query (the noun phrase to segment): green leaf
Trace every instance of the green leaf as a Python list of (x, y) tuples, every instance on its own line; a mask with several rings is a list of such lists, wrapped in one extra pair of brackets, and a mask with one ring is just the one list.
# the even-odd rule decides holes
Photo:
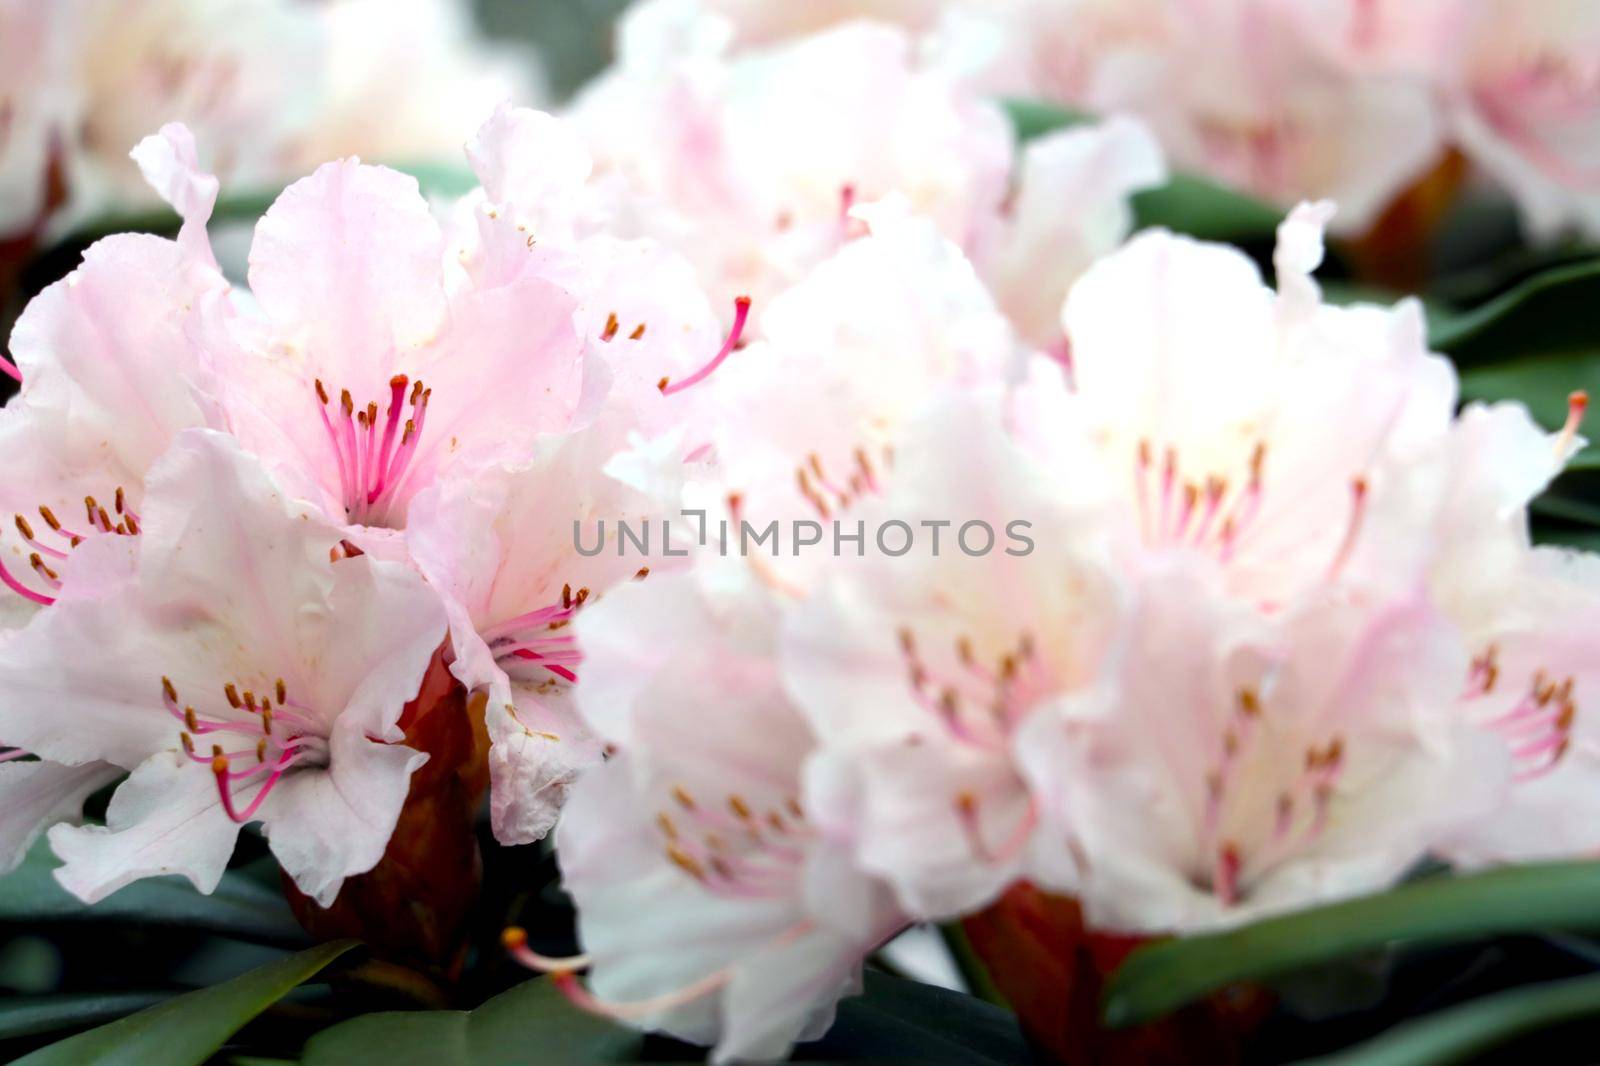
[(798, 1046), (793, 1057), (804, 1062), (840, 1061), (857, 1062), (956, 1062), (980, 1066), (1033, 1063), (1037, 1061), (1028, 1048), (1015, 1015), (982, 999), (941, 988), (870, 971), (865, 973), (864, 994), (840, 1001), (835, 1024), (821, 1040)]
[(345, 940), (317, 946), (266, 965), (224, 983), (179, 996), (122, 1019), (56, 1043), (18, 1060), (18, 1066), (189, 1066), (197, 1066), (219, 1049), (236, 1031), (338, 957), (357, 946), (357, 941)]
[(302, 1066), (341, 1066), (353, 1062), (380, 1062), (387, 1066), (519, 1066), (530, 1061), (567, 1062), (634, 1062), (643, 1040), (638, 1033), (589, 1014), (568, 1003), (551, 980), (534, 978), (493, 998), (471, 1011), (380, 1012), (364, 1015), (331, 1027), (310, 1038), (302, 1054)]
[(1461, 876), (1437, 875), (1387, 892), (1271, 918), (1234, 930), (1161, 941), (1136, 950), (1113, 976), (1106, 993), (1103, 1012), (1108, 1025), (1123, 1026), (1148, 1021), (1227, 985), (1247, 981), (1262, 981), (1395, 942), (1437, 944), (1472, 938), (1555, 930), (1600, 930), (1600, 862), (1526, 865)]
[(147, 992), (82, 993), (13, 997), (0, 1000), (0, 1039), (88, 1027), (127, 1015), (171, 998), (175, 993), (152, 991)]
[[(1538, 421), (1549, 429), (1559, 428), (1565, 420), (1570, 392), (1583, 388), (1600, 401), (1600, 331), (1600, 310), (1598, 308), (1591, 349), (1538, 354), (1508, 362), (1468, 368), (1461, 375), (1462, 397), (1467, 400), (1495, 401), (1509, 399), (1523, 402)], [(1596, 465), (1595, 458), (1586, 454), (1578, 465), (1591, 468)]]
[(199, 894), (187, 880), (177, 876), (143, 879), (122, 889), (93, 906), (81, 902), (56, 883), (51, 871), (59, 864), (43, 838), (31, 848), (23, 863), (12, 873), (0, 878), (0, 921), (31, 923), (54, 921), (128, 922), (152, 926), (193, 929), (274, 944), (301, 945), (307, 940), (280, 893), (232, 872), (225, 874), (217, 889), (210, 895)]
[(1017, 98), (1006, 98), (999, 101), (1012, 124), (1018, 141), (1023, 144), (1057, 130), (1092, 121), (1092, 117), (1088, 113), (1065, 108), (1057, 104), (1041, 100)]
[(1600, 1013), (1600, 975), (1539, 984), (1475, 1000), (1410, 1021), (1352, 1049), (1306, 1062), (1300, 1066), (1436, 1066), (1472, 1060), (1477, 1054), (1546, 1027)]
[(1165, 185), (1135, 193), (1132, 202), (1138, 228), (1158, 226), (1206, 240), (1231, 241), (1266, 240), (1272, 237), (1285, 212), (1276, 207), (1198, 176), (1180, 173), (1173, 175)]
[(1541, 272), (1473, 310), (1455, 315), (1434, 314), (1430, 323), (1430, 344), (1463, 367), (1522, 360), (1530, 356), (1552, 353), (1585, 353), (1591, 357), (1600, 352), (1600, 331), (1596, 327), (1596, 310), (1600, 305), (1600, 259), (1591, 259)]

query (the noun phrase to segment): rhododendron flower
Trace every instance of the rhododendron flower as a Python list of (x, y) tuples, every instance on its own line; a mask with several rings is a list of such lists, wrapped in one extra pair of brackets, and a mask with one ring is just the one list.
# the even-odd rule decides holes
[(1417, 79), (1353, 71), (1326, 56), (1298, 19), (1262, 0), (1207, 0), (1173, 6), (1165, 33), (1133, 40), (1098, 58), (1087, 105), (1099, 111), (1132, 113), (1149, 123), (1173, 163), (1282, 205), (1324, 196), (1340, 203), (1340, 229), (1357, 234), (1369, 226), (1391, 199), (1430, 167), (1443, 149), (1443, 129), (1426, 84)]
[(1398, 74), (1434, 88), (1452, 143), (1512, 195), (1532, 236), (1546, 240), (1569, 228), (1600, 234), (1600, 91), (1600, 11), (1582, 0), (1554, 0), (1534, 4), (1497, 0), (1278, 0), (1280, 8), (1302, 19), (1308, 31), (1341, 62), (1370, 77)]
[(342, 531), (282, 496), (260, 465), (228, 438), (207, 429), (183, 432), (151, 473), (134, 554), (106, 537), (78, 549), (100, 560), (95, 588), (81, 586), (0, 645), (0, 734), (48, 759), (76, 767), (103, 761), (133, 772), (113, 797), (104, 826), (57, 826), (50, 833), (62, 884), (90, 903), (141, 877), (180, 872), (207, 893), (217, 885), (242, 823), (260, 820), (275, 856), (302, 891), (326, 907), (345, 878), (371, 868), (381, 857), (407, 792), (411, 771), (427, 757), (402, 746), (397, 721), (447, 631), (443, 609), (418, 577), (404, 566), (363, 557), (334, 560)]
[(657, 502), (604, 473), (607, 462), (622, 445), (616, 422), (609, 418), (574, 433), (546, 437), (524, 462), (492, 466), (470, 478), (456, 478), (418, 495), (406, 539), (413, 561), (443, 598), (450, 613), (455, 675), (469, 688), (487, 690), (486, 722), (490, 736), (491, 808), (495, 833), (503, 843), (527, 843), (549, 831), (576, 773), (599, 760), (601, 746), (570, 708), (572, 686), (579, 681), (583, 653), (571, 626), (578, 613), (620, 581), (647, 574), (660, 563), (616, 550), (617, 524), (659, 521)]
[(917, 69), (905, 34), (885, 25), (851, 24), (768, 51), (724, 56), (731, 27), (689, 2), (649, 5), (624, 18), (619, 29), (619, 64), (581, 94), (571, 113), (603, 173), (619, 175), (631, 190), (643, 232), (662, 239), (693, 260), (717, 304), (748, 294), (759, 307), (850, 236), (850, 205), (900, 191), (951, 238), (966, 242), (1006, 195), (1012, 139), (1003, 114), (936, 71)]
[(146, 473), (181, 429), (216, 422), (204, 357), (185, 331), (193, 309), (225, 293), (226, 284), (211, 258), (203, 233), (216, 193), (216, 181), (189, 175), (195, 145), (182, 128), (172, 127), (142, 142), (133, 154), (153, 186), (179, 210), (186, 222), (177, 242), (144, 234), (118, 234), (91, 245), (77, 269), (39, 294), (19, 317), (10, 342), (23, 381), (20, 393), (0, 413), (0, 434), (11, 460), (0, 490), (0, 580), (6, 584), (4, 617), (15, 617), (26, 605), (52, 602), (77, 544), (101, 534), (137, 535)]
[(1553, 435), (1539, 428), (1520, 404), (1472, 405), (1463, 412), (1448, 442), (1449, 489), (1437, 520), (1439, 549), (1429, 568), (1429, 588), (1436, 601), (1461, 630), (1472, 657), (1457, 712), (1503, 744), (1512, 767), (1512, 787), (1505, 803), (1491, 816), (1479, 820), (1442, 849), (1455, 860), (1474, 863), (1568, 857), (1594, 852), (1600, 845), (1593, 808), (1596, 740), (1593, 716), (1582, 712), (1600, 692), (1600, 667), (1592, 650), (1600, 620), (1600, 578), (1592, 555), (1530, 545), (1527, 508), (1583, 443), (1576, 433), (1587, 401), (1574, 393), (1567, 425)]
[[(291, 0), (64, 0), (43, 4), (24, 1), (0, 6), (1, 69), (0, 188), (9, 192), (0, 211), (0, 237), (27, 232), (51, 212), (55, 229), (67, 228), (108, 207), (142, 206), (150, 197), (126, 159), (127, 148), (160, 124), (179, 120), (195, 131), (228, 182), (253, 185), (292, 178), (326, 159), (356, 152), (406, 163), (454, 153), (482, 115), (503, 98), (530, 96), (529, 59), (513, 64), (473, 38), (464, 25), (470, 14), (461, 0), (409, 0), (401, 5), (349, 0), (310, 4)], [(391, 76), (398, 63), (409, 71), (403, 80)], [(52, 174), (60, 187), (46, 204)]]
[(693, 574), (654, 576), (618, 589), (580, 616), (577, 625), (587, 656), (577, 702), (592, 727), (622, 751), (577, 782), (556, 834), (564, 882), (578, 904), (581, 960), (528, 960), (547, 968), (588, 965), (588, 991), (561, 977), (580, 1002), (625, 1021), (715, 1047), (715, 1061), (781, 1058), (795, 1041), (818, 1037), (829, 1027), (837, 998), (858, 989), (861, 960), (905, 924), (881, 886), (855, 871), (848, 860), (847, 828), (805, 802), (805, 759), (814, 746), (811, 731), (784, 694), (775, 658), (776, 613), (773, 595), (733, 559)]
[[(258, 224), (250, 259), (249, 286), (259, 312), (219, 315), (209, 327), (228, 424), (246, 447), (262, 456), (292, 493), (319, 503), (331, 520), (355, 526), (401, 528), (411, 496), (440, 476), (525, 451), (539, 432), (567, 428), (578, 407), (582, 378), (573, 300), (566, 291), (532, 275), (494, 287), (447, 284), (444, 235), (410, 177), (348, 160), (327, 165), (286, 190)], [(356, 542), (372, 547), (378, 538), (355, 531)]]
[(1443, 489), (1440, 464), (1427, 462), (1443, 447), (1455, 399), (1455, 377), (1447, 361), (1428, 352), (1420, 305), (1334, 307), (1323, 303), (1310, 273), (1322, 256), (1321, 228), (1332, 205), (1304, 205), (1279, 228), (1278, 294), (1263, 285), (1252, 262), (1236, 250), (1155, 231), (1141, 235), (1094, 266), (1075, 287), (1062, 314), (1071, 349), (1069, 405), (1103, 457), (1099, 467), (1128, 527), (1121, 541), (1155, 552), (1200, 552), (1226, 565), (1231, 589), (1263, 606), (1286, 605), (1298, 594), (1335, 579), (1401, 587), (1418, 573), (1430, 543), (1423, 533)]
[[(835, 519), (853, 528), (853, 507), (885, 490), (897, 441), (907, 424), (932, 400), (951, 391), (998, 386), (1024, 360), (1011, 328), (959, 249), (938, 234), (930, 222), (907, 214), (901, 201), (855, 208), (869, 232), (817, 266), (806, 279), (778, 296), (761, 316), (764, 339), (739, 352), (704, 385), (715, 469), (696, 483), (715, 527), (725, 512), (732, 530), (746, 520), (756, 529), (797, 520), (821, 523), (828, 537)], [(792, 591), (808, 591), (823, 554), (799, 553), (780, 530), (781, 546), (750, 557), (767, 579)]]
[(1013, 758), (1013, 739), (1036, 709), (1096, 678), (1120, 611), (1104, 523), (1092, 498), (1075, 500), (1064, 489), (1075, 476), (1070, 464), (1055, 468), (1023, 452), (1001, 427), (999, 405), (993, 399), (941, 408), (910, 430), (898, 448), (892, 488), (860, 511), (870, 527), (892, 519), (934, 538), (897, 557), (877, 552), (835, 561), (819, 592), (792, 613), (783, 640), (786, 681), (829, 756), (842, 767), (833, 782), (855, 796), (857, 863), (894, 885), (905, 908), (920, 918), (946, 918), (983, 906), (1019, 877), (1070, 877), (1071, 859), (1061, 848), (1035, 853), (1037, 811)]
[(1056, 847), (1078, 852), (1080, 876), (1071, 883), (1095, 926), (1139, 932), (1184, 932), (1388, 887), (1446, 834), (1489, 811), (1503, 797), (1504, 751), (1454, 709), (1466, 660), (1453, 628), (1421, 599), (1373, 607), (1336, 596), (1312, 596), (1271, 619), (1224, 599), (1205, 572), (1163, 565), (1139, 583), (1121, 645), (1099, 687), (1066, 698), (1029, 719), (1015, 748), (1041, 800), (1044, 836)]
[(1511, 0), (1487, 0), (1461, 5), (1455, 16), (1461, 35), (1447, 41), (1445, 85), (1452, 130), (1466, 155), (1500, 182), (1516, 200), (1533, 236), (1548, 238), (1571, 226), (1592, 237), (1600, 236), (1600, 8), (1580, 0), (1556, 0), (1532, 5)]
[[(725, 343), (721, 328), (690, 263), (653, 239), (620, 240), (605, 228), (611, 202), (604, 182), (593, 182), (591, 158), (572, 124), (540, 112), (501, 105), (466, 148), (483, 190), (462, 203), (468, 214), (454, 233), (458, 260), (474, 285), (493, 287), (533, 275), (565, 288), (577, 301), (576, 325), (585, 346), (583, 421), (601, 404), (632, 405), (633, 429), (647, 436), (664, 432), (693, 418), (685, 401), (667, 402), (711, 363)], [(738, 343), (744, 320), (737, 312), (738, 327), (726, 344)]]
[(759, 308), (861, 230), (848, 214), (852, 204), (899, 194), (970, 255), (1026, 338), (1041, 347), (1059, 343), (1054, 314), (1069, 284), (1090, 261), (1119, 243), (1131, 225), (1127, 196), (1165, 176), (1153, 140), (1129, 120), (1060, 133), (1036, 142), (1017, 161), (1005, 116), (962, 72), (911, 56), (912, 40), (899, 28), (861, 21), (767, 49), (726, 55), (732, 25), (693, 0), (668, 0), (637, 8), (621, 25), (619, 66), (580, 97), (572, 116), (591, 148), (615, 225), (656, 236), (692, 260), (716, 300), (751, 294)]

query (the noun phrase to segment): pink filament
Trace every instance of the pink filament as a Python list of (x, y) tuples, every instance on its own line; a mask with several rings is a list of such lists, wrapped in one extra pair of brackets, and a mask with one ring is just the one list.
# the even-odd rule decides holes
[(720, 350), (709, 362), (693, 374), (677, 382), (662, 385), (661, 389), (662, 395), (672, 395), (699, 383), (711, 375), (735, 349), (738, 344), (747, 320), (751, 303), (750, 298), (742, 295), (735, 300), (735, 319), (729, 334)]

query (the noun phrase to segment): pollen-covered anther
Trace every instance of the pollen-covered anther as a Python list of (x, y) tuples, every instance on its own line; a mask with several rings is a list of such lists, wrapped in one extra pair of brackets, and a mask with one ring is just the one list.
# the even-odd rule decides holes
[(1589, 400), (1587, 392), (1580, 390), (1569, 393), (1567, 415), (1564, 423), (1556, 438), (1554, 446), (1557, 457), (1565, 457), (1573, 447), (1585, 416)]

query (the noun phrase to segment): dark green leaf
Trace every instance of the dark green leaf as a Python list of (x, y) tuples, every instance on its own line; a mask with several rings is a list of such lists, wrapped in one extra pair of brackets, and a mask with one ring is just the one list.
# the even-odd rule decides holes
[(1104, 1012), (1108, 1024), (1123, 1026), (1150, 1020), (1225, 986), (1244, 981), (1262, 981), (1398, 941), (1414, 944), (1445, 943), (1471, 938), (1545, 931), (1600, 930), (1600, 862), (1531, 865), (1460, 876), (1434, 876), (1384, 893), (1271, 918), (1235, 930), (1162, 941), (1136, 950), (1113, 976), (1106, 993)]
[(493, 998), (472, 1011), (381, 1012), (357, 1017), (320, 1032), (307, 1043), (302, 1058), (303, 1066), (342, 1066), (354, 1062), (379, 1062), (386, 1066), (516, 1066), (530, 1062), (634, 1062), (643, 1038), (637, 1033), (586, 1013), (569, 1004), (549, 979), (533, 979)]
[(9, 1039), (21, 1036), (88, 1027), (130, 1014), (172, 997), (172, 992), (117, 992), (113, 993), (82, 993), (16, 997), (0, 1000), (0, 1039)]
[(17, 1063), (37, 1066), (197, 1066), (219, 1049), (237, 1030), (358, 943), (348, 940), (319, 945), (266, 965), (224, 983), (182, 995), (96, 1029), (70, 1037), (24, 1057)]
[(1600, 350), (1600, 331), (1596, 327), (1596, 310), (1600, 305), (1600, 259), (1592, 259), (1541, 272), (1492, 300), (1468, 312), (1451, 316), (1436, 313), (1431, 320), (1430, 342), (1435, 349), (1449, 354), (1461, 367), (1522, 360), (1533, 355), (1586, 353), (1592, 359)]
[[(1501, 363), (1470, 367), (1462, 372), (1463, 399), (1489, 401), (1512, 399), (1525, 403), (1538, 421), (1548, 428), (1557, 428), (1565, 421), (1569, 394), (1583, 388), (1600, 400), (1600, 307), (1597, 307), (1590, 348), (1534, 355)], [(1591, 467), (1596, 465), (1593, 456), (1583, 456), (1579, 465)]]
[(821, 1040), (796, 1048), (794, 1059), (806, 1062), (841, 1061), (879, 1061), (963, 1063), (975, 1066), (995, 1066), (1034, 1062), (1014, 1014), (969, 995), (869, 971), (865, 976), (864, 994), (840, 1001), (836, 1023)]
[(1421, 1018), (1395, 1028), (1355, 1048), (1306, 1062), (1301, 1066), (1437, 1066), (1466, 1061), (1484, 1051), (1541, 1028), (1600, 1013), (1600, 975), (1535, 985), (1475, 1000)]
[(213, 894), (201, 895), (182, 877), (149, 878), (131, 884), (91, 907), (79, 901), (56, 882), (51, 872), (58, 863), (43, 838), (31, 848), (24, 862), (12, 873), (0, 879), (0, 921), (31, 923), (50, 921), (104, 921), (201, 930), (276, 944), (302, 944), (307, 939), (279, 893), (234, 873), (226, 874)]

